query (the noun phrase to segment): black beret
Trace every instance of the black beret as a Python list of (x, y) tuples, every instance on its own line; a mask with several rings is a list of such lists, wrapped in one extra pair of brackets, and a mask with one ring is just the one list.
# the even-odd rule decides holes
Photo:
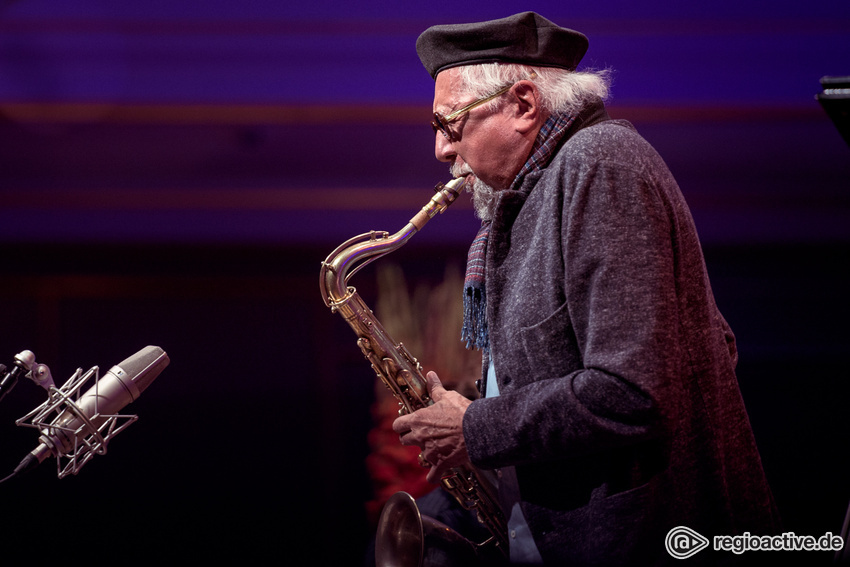
[(440, 71), (448, 68), (477, 63), (504, 62), (553, 67), (575, 70), (588, 48), (588, 40), (586, 36), (576, 31), (561, 27), (533, 12), (526, 12), (499, 19), (476, 23), (431, 26), (421, 34), (416, 43), (417, 52), (425, 68), (434, 79)]

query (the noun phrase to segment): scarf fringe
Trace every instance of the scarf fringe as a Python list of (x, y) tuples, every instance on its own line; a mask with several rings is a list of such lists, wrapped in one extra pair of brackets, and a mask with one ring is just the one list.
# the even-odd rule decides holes
[(484, 289), (472, 287), (467, 287), (465, 291), (463, 300), (464, 320), (461, 339), (466, 342), (466, 349), (476, 348), (480, 350), (486, 350), (489, 344), (488, 328), (486, 316), (486, 293)]

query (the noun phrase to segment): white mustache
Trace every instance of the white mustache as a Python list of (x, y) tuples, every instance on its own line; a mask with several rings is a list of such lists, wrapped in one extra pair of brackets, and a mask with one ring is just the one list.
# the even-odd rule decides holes
[(461, 165), (455, 164), (450, 165), (450, 172), (453, 177), (459, 177), (471, 174), (474, 174), (469, 165), (465, 163)]
[[(466, 183), (465, 185), (466, 191), (472, 193), (472, 200), (476, 215), (480, 220), (488, 220), (492, 218), (493, 212), (493, 208), (495, 204), (494, 189), (475, 176), (475, 180), (472, 184)], [(475, 175), (470, 166), (466, 163), (459, 165), (455, 163), (450, 166), (450, 172), (453, 177), (459, 177), (470, 174)]]

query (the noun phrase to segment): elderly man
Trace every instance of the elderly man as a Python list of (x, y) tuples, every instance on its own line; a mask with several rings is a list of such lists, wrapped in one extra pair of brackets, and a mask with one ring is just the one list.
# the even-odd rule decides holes
[[(403, 444), (418, 446), (431, 466), (427, 478), (435, 482), (451, 468), (470, 462), (481, 469), (498, 471), (499, 487), (510, 534), (510, 557), (516, 563), (562, 565), (650, 565), (672, 560), (683, 547), (665, 550), (665, 536), (682, 525), (702, 536), (775, 533), (779, 522), (734, 373), (737, 356), (733, 334), (715, 305), (694, 224), (678, 186), (661, 158), (627, 121), (609, 119), (603, 104), (608, 84), (606, 73), (575, 71), (588, 46), (586, 37), (529, 12), (489, 22), (431, 27), (420, 36), (416, 50), (434, 80), (435, 157), (450, 164), (453, 175), (467, 175), (482, 228), (471, 247), (467, 271), (465, 339), (485, 352), (480, 400), (471, 401), (444, 389), (434, 372), (427, 377), (435, 404), (393, 422)], [(711, 549), (696, 557), (711, 558)]]

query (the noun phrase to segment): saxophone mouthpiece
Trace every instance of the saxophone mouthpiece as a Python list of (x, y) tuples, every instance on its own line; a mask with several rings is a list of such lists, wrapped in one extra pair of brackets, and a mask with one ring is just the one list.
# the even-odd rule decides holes
[(440, 182), (436, 184), (434, 188), (434, 192), (437, 193), (448, 187), (454, 192), (459, 193), (461, 189), (466, 182), (467, 178), (469, 174), (465, 174), (454, 178), (448, 182), (444, 183)]
[(444, 184), (439, 182), (435, 187), (435, 194), (432, 198), (410, 222), (417, 230), (421, 230), (426, 223), (437, 214), (443, 212), (459, 195), (466, 178), (465, 176), (455, 178)]

